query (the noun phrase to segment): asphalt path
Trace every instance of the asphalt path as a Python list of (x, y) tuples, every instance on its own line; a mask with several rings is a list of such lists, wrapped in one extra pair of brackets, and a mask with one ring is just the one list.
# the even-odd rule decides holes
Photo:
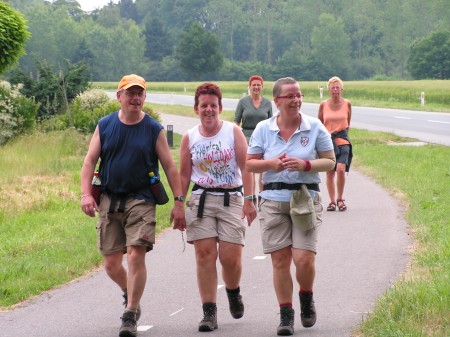
[[(373, 308), (376, 301), (398, 278), (406, 268), (409, 260), (409, 240), (407, 223), (403, 220), (403, 209), (399, 202), (377, 184), (353, 169), (349, 174), (346, 187), (347, 212), (324, 212), (324, 220), (321, 226), (317, 259), (317, 275), (314, 289), (318, 320), (314, 327), (307, 329), (301, 327), (299, 315), (300, 311), (298, 298), (294, 296), (294, 308), (296, 312), (295, 336), (350, 336), (352, 330), (359, 325)], [(117, 336), (123, 310), (121, 292), (106, 275), (105, 270), (101, 269), (57, 289), (53, 289), (19, 305), (13, 310), (0, 313), (0, 336), (31, 337), (51, 336), (66, 337), (102, 337)], [(204, 336), (209, 333), (197, 332), (197, 325), (203, 315), (196, 282), (194, 252), (193, 246), (183, 242), (181, 232), (168, 229), (158, 237), (153, 251), (147, 254), (148, 282), (141, 304), (143, 312), (139, 323), (139, 336), (172, 337)], [(276, 336), (276, 328), (279, 323), (279, 310), (273, 288), (270, 257), (263, 254), (260, 240), (259, 225), (257, 219), (246, 232), (246, 244), (243, 254), (243, 272), (241, 286), (245, 307), (245, 316), (239, 320), (233, 319), (228, 310), (226, 295), (219, 271), (218, 308), (218, 329), (208, 334), (212, 336)], [(172, 124), (180, 134), (199, 121), (193, 118), (162, 115), (164, 125)], [(328, 204), (326, 188), (322, 183), (323, 204)], [(169, 219), (158, 219), (159, 224)], [(95, 232), (95, 219), (91, 228)]]

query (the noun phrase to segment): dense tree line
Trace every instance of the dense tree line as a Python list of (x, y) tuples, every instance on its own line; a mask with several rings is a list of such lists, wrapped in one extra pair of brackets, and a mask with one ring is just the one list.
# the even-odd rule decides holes
[[(118, 4), (110, 3), (102, 8), (88, 13), (83, 11), (76, 0), (9, 0), (10, 4), (25, 16), (31, 36), (26, 45), (27, 55), (20, 58), (20, 67), (24, 73), (35, 74), (37, 61), (44, 61), (58, 69), (68, 62), (85, 62), (94, 81), (116, 81), (125, 73), (136, 72), (153, 81), (212, 80), (246, 80), (251, 73), (258, 73), (269, 79), (290, 75), (302, 80), (323, 80), (337, 74), (345, 79), (407, 79), (413, 76), (419, 78), (449, 78), (448, 62), (445, 68), (427, 72), (420, 55), (423, 48), (441, 47), (440, 57), (449, 56), (448, 28), (450, 24), (450, 7), (447, 0), (278, 0), (120, 0)], [(422, 62), (420, 70), (416, 69), (415, 60)], [(436, 57), (432, 54), (425, 62), (435, 61)], [(429, 38), (438, 32), (440, 38)]]

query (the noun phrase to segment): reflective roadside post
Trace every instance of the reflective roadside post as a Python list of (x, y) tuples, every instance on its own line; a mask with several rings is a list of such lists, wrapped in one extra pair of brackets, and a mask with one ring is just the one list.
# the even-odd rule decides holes
[(420, 100), (421, 104), (421, 106), (424, 106), (425, 102), (425, 93), (423, 92), (421, 92)]
[(320, 95), (321, 100), (323, 97), (323, 86), (321, 86), (319, 87)]
[(168, 144), (170, 148), (173, 148), (173, 125), (167, 125), (167, 138)]

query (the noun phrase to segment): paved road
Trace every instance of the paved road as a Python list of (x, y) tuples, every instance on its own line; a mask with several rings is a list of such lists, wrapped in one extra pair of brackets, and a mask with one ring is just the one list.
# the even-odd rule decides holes
[[(352, 112), (352, 127), (372, 131), (378, 131), (394, 133), (400, 136), (414, 138), (426, 142), (450, 146), (450, 113), (438, 113), (391, 109), (373, 108), (361, 107), (353, 106)], [(173, 104), (184, 105), (192, 107), (194, 100), (192, 96), (164, 94), (148, 94), (147, 99), (149, 102), (161, 104)], [(302, 112), (317, 118), (318, 104), (304, 103), (302, 106)], [(224, 98), (223, 103), (224, 109), (231, 110), (235, 110), (238, 100), (234, 99)], [(278, 110), (274, 106), (274, 111)]]
[[(376, 301), (407, 267), (409, 242), (407, 225), (403, 219), (402, 208), (397, 201), (377, 184), (353, 169), (349, 174), (346, 194), (349, 210), (345, 212), (325, 212), (320, 234), (315, 295), (318, 320), (314, 328), (306, 329), (300, 326), (298, 299), (293, 302), (296, 313), (295, 335), (314, 337), (319, 336), (347, 337), (372, 309)], [(0, 313), (0, 337), (42, 337), (46, 336), (69, 337), (104, 337), (117, 336), (123, 309), (121, 294), (103, 270), (96, 272), (57, 289), (46, 292), (11, 311)], [(148, 272), (148, 283), (142, 302), (143, 313), (139, 323), (139, 337), (179, 337), (206, 336), (196, 330), (202, 314), (196, 283), (193, 246), (187, 244), (184, 253), (181, 232), (169, 229), (158, 237), (154, 251), (147, 254)], [(259, 225), (256, 221), (247, 231), (243, 260), (242, 292), (246, 308), (245, 316), (239, 320), (232, 319), (228, 311), (226, 296), (223, 286), (219, 284), (218, 297), (219, 329), (209, 334), (216, 337), (276, 336), (276, 328), (279, 322), (277, 303), (272, 286), (270, 258), (262, 253), (259, 231)], [(164, 124), (177, 123), (177, 129), (183, 131), (196, 123), (196, 119), (163, 115)], [(324, 203), (327, 203), (326, 190), (322, 183)], [(91, 229), (95, 232), (95, 219)], [(168, 219), (158, 219), (162, 223)]]

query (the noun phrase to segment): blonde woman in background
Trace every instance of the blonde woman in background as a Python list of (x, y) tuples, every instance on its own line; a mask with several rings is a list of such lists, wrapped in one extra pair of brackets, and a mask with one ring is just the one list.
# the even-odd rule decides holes
[(331, 135), (334, 147), (336, 159), (336, 165), (334, 169), (326, 173), (326, 181), (330, 202), (326, 211), (335, 211), (337, 207), (341, 211), (348, 210), (343, 196), (346, 178), (345, 173), (349, 171), (352, 158), (352, 146), (348, 135), (351, 119), (352, 108), (349, 100), (345, 99), (341, 96), (343, 91), (343, 82), (339, 77), (335, 76), (329, 79), (327, 86), (330, 98), (322, 102), (319, 107), (318, 118), (325, 126)]

